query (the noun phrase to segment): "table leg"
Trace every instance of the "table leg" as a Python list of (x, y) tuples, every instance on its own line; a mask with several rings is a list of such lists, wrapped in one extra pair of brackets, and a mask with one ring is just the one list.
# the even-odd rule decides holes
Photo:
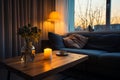
[(8, 71), (7, 76), (7, 80), (10, 80), (10, 71)]

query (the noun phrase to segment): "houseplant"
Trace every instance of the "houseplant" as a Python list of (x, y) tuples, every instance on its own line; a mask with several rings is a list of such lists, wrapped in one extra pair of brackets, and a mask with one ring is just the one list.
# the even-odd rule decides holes
[(24, 61), (26, 63), (30, 61), (33, 61), (35, 52), (35, 48), (32, 44), (32, 42), (38, 42), (40, 38), (41, 30), (36, 27), (31, 25), (32, 24), (28, 24), (28, 25), (23, 26), (18, 29), (18, 35), (20, 35), (24, 40), (24, 45), (21, 49), (21, 55), (22, 53), (21, 57), (22, 61)]

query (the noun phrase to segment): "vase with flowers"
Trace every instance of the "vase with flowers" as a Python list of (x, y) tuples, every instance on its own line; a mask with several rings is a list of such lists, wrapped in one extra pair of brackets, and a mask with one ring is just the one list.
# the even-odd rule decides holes
[(27, 63), (34, 60), (35, 54), (35, 48), (32, 44), (32, 42), (38, 42), (40, 37), (41, 31), (41, 30), (36, 27), (31, 25), (32, 24), (28, 24), (28, 25), (23, 26), (18, 29), (18, 35), (20, 35), (24, 40), (24, 45), (21, 49), (21, 60), (25, 63)]

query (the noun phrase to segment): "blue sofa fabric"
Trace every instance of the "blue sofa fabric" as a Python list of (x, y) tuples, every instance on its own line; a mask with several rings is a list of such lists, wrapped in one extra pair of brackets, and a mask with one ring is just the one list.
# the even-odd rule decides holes
[[(85, 36), (89, 38), (87, 43), (82, 49), (76, 48), (69, 48), (65, 47), (64, 43), (62, 39), (63, 37), (59, 35), (57, 35), (61, 38), (57, 39), (54, 39), (51, 41), (58, 44), (53, 44), (56, 45), (52, 47), (54, 47), (54, 49), (64, 50), (69, 52), (73, 52), (79, 54), (87, 54), (89, 57), (87, 64), (86, 62), (85, 65), (86, 71), (94, 72), (106, 75), (111, 76), (119, 77), (119, 74), (116, 74), (119, 73), (120, 73), (120, 32), (116, 33), (108, 33), (110, 32), (102, 33), (98, 33), (100, 32), (96, 33), (78, 32), (71, 32), (73, 33), (68, 33), (64, 35), (67, 36), (73, 34), (79, 34)], [(49, 40), (51, 40), (50, 37), (49, 35)], [(52, 38), (55, 38), (55, 36), (53, 37), (52, 35)], [(117, 72), (118, 73), (114, 73), (116, 72)], [(115, 74), (112, 74), (113, 73)]]
[(57, 50), (61, 48), (64, 48), (65, 47), (63, 41), (63, 37), (57, 34), (55, 34), (51, 32), (48, 33), (48, 39), (49, 37), (50, 44), (52, 48)]
[(108, 34), (104, 35), (92, 37), (89, 37), (89, 39), (87, 45), (83, 48), (90, 49), (96, 49), (99, 50), (97, 49), (101, 50), (105, 50), (111, 52), (113, 52), (118, 51), (118, 47), (120, 44), (120, 35), (118, 34)]
[(65, 50), (66, 51), (75, 53), (80, 54), (84, 54), (88, 55), (92, 57), (93, 56), (94, 57), (98, 57), (98, 55), (104, 54), (108, 52), (101, 50), (88, 49), (76, 49), (66, 48), (62, 48), (59, 50)]

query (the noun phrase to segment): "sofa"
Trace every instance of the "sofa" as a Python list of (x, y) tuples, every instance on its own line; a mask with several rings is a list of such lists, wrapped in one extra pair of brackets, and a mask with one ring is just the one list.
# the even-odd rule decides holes
[[(49, 41), (48, 39), (47, 48), (49, 43), (49, 47), (50, 47), (55, 50), (62, 50), (75, 53), (78, 54), (85, 54), (89, 56), (89, 59), (81, 64), (75, 66), (74, 68), (78, 70), (76, 71), (82, 71), (89, 72), (102, 75), (106, 76), (117, 77), (115, 78), (120, 78), (120, 32), (74, 32), (68, 33), (64, 35), (60, 35), (49, 32), (48, 35)], [(63, 37), (64, 38), (72, 34), (78, 34), (88, 38), (87, 43), (81, 48), (74, 48), (66, 47), (64, 41)]]

